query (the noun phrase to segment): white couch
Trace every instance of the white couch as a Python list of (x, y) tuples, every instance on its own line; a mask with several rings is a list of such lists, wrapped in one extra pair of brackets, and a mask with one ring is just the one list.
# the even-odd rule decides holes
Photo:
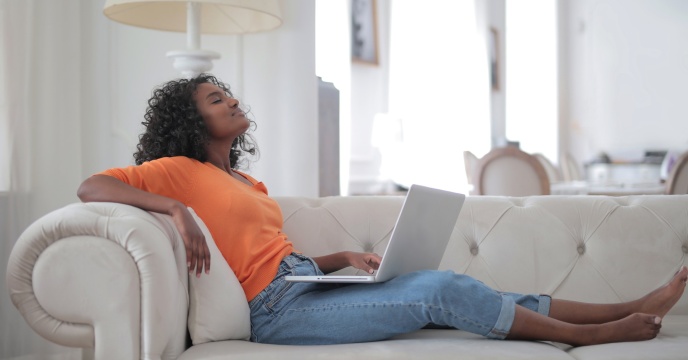
[[(215, 252), (210, 275), (189, 279), (184, 267), (184, 247), (169, 218), (120, 204), (102, 203), (76, 204), (59, 209), (34, 222), (15, 244), (6, 273), (12, 300), (31, 327), (46, 339), (65, 346), (95, 347), (95, 359), (350, 359), (355, 358), (378, 359), (446, 358), (457, 359), (688, 359), (688, 293), (663, 320), (663, 329), (655, 340), (572, 348), (566, 345), (544, 342), (498, 341), (456, 330), (426, 329), (385, 341), (332, 346), (281, 346), (258, 344), (244, 340), (250, 331), (244, 298), (230, 270)], [(682, 264), (688, 266), (688, 194), (620, 197), (570, 196), (544, 196), (521, 198), (468, 196), (440, 267), (472, 275), (498, 290), (549, 294), (555, 297), (592, 302), (615, 302), (632, 300), (665, 283)], [(344, 250), (383, 252), (403, 198), (377, 197), (278, 198), (285, 220), (284, 230), (299, 250), (311, 256)]]

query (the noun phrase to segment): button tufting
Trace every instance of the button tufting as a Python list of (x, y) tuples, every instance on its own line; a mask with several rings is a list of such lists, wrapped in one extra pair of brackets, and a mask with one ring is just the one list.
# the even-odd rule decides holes
[(479, 251), (478, 247), (472, 247), (471, 246), (470, 251), (472, 255), (476, 255), (480, 252)]
[(581, 255), (585, 253), (585, 246), (583, 245), (579, 245), (577, 248), (578, 253)]
[(683, 252), (687, 254), (688, 254), (688, 245), (684, 245), (682, 248)]
[(523, 199), (519, 198), (513, 198), (509, 200), (511, 200), (512, 206), (517, 207), (524, 207)]

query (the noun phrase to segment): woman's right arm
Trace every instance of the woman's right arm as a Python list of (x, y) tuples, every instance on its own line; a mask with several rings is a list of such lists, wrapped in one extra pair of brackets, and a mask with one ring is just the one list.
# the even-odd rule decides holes
[(85, 180), (78, 189), (77, 196), (84, 202), (115, 202), (130, 205), (149, 211), (170, 215), (182, 237), (186, 249), (188, 270), (191, 274), (195, 268), (196, 276), (200, 276), (203, 270), (208, 273), (210, 269), (210, 253), (204, 235), (185, 205), (177, 200), (145, 191), (129, 185), (113, 177), (105, 175), (93, 175)]

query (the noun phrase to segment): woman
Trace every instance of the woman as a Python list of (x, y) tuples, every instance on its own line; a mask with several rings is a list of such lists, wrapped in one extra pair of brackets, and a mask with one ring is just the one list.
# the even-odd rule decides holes
[(422, 271), (401, 276), (381, 284), (341, 285), (284, 282), (284, 275), (327, 273), (351, 266), (371, 273), (378, 268), (381, 259), (377, 254), (344, 252), (313, 258), (299, 254), (281, 231), (282, 217), (278, 204), (267, 196), (267, 189), (263, 184), (237, 169), (246, 154), (256, 154), (256, 147), (248, 132), (253, 125), (227, 87), (213, 76), (203, 74), (196, 78), (170, 81), (154, 92), (144, 118), (145, 131), (141, 136), (135, 158), (137, 166), (110, 169), (86, 179), (79, 188), (78, 195), (82, 201), (115, 201), (170, 215), (182, 237), (186, 248), (188, 271), (198, 276), (210, 270), (211, 259), (204, 237), (187, 208), (192, 207), (208, 227), (224, 258), (236, 274), (244, 290), (251, 309), (252, 341), (283, 344), (325, 344), (382, 340), (401, 333), (410, 332), (431, 324), (462, 329), (496, 339), (522, 339), (554, 341), (576, 345), (653, 339), (660, 330), (662, 318), (681, 297), (688, 277), (688, 268), (682, 267), (669, 283), (634, 301), (615, 304), (590, 304), (554, 299), (546, 295), (525, 295), (497, 292), (468, 276), (442, 271)]

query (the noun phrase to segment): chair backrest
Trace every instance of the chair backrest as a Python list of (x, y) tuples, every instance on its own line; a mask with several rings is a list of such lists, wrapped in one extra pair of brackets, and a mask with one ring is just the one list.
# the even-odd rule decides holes
[(666, 190), (666, 194), (688, 194), (688, 152), (685, 152), (679, 156), (672, 168), (669, 174), (667, 182)]
[(463, 154), (465, 171), (466, 173), (467, 183), (471, 186), (473, 183), (473, 177), (476, 172), (479, 159), (475, 154), (470, 151), (464, 151)]
[(566, 152), (560, 156), (560, 165), (562, 170), (563, 180), (569, 182), (575, 181), (582, 180), (580, 168), (576, 160), (570, 153)]
[(521, 196), (544, 195), (550, 195), (550, 182), (544, 167), (535, 157), (515, 147), (495, 148), (479, 160), (477, 172), (474, 178), (475, 195)]
[(545, 169), (549, 179), (550, 183), (556, 183), (562, 181), (562, 176), (560, 171), (558, 167), (553, 164), (545, 155), (540, 153), (536, 153), (532, 155), (542, 164)]

